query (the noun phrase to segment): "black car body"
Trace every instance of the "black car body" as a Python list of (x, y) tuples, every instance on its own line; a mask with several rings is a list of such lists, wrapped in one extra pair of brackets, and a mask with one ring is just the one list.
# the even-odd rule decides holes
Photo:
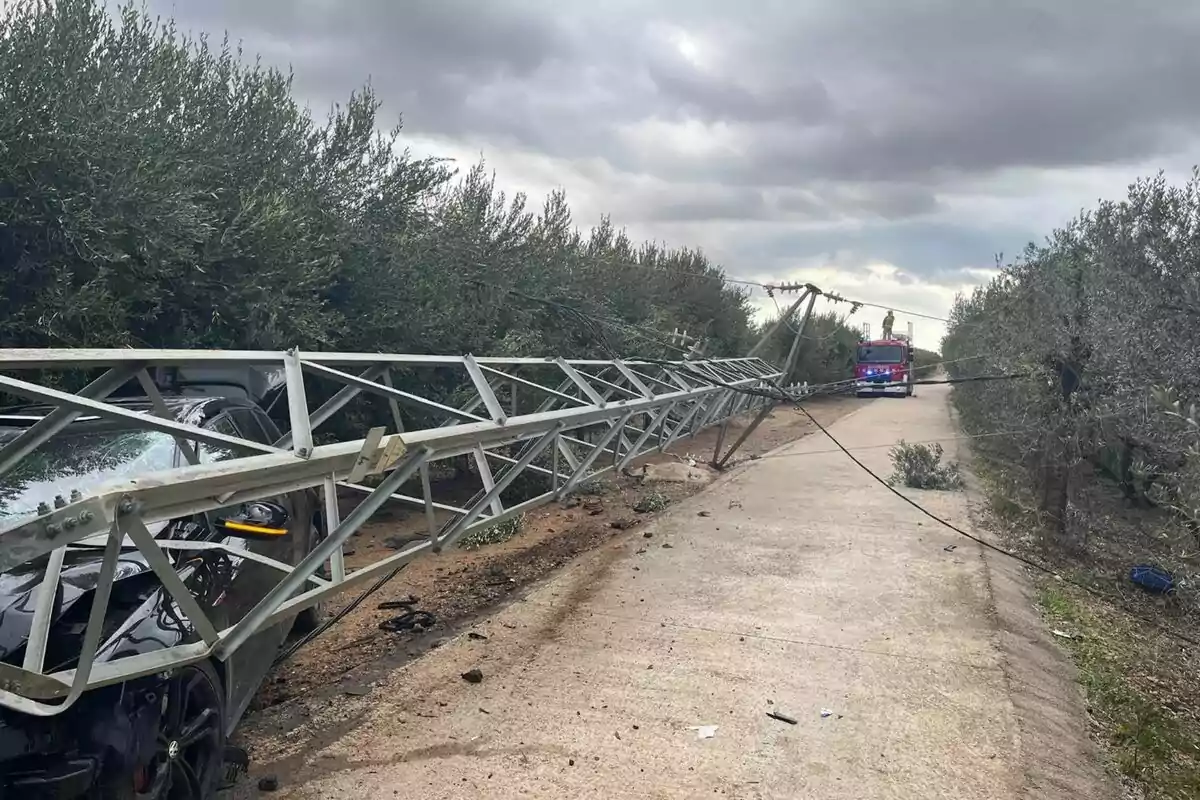
[[(226, 738), (246, 710), (294, 623), (289, 621), (256, 634), (223, 662), (205, 662), (166, 674), (142, 678), (88, 692), (74, 706), (56, 717), (37, 718), (7, 711), (0, 715), (0, 798), (162, 798), (211, 796), (224, 756)], [(184, 453), (173, 437), (84, 415), (0, 478), (0, 528), (55, 501), (103, 482), (186, 465)], [(200, 639), (143, 557), (132, 545), (122, 551), (96, 663)], [(177, 571), (219, 631), (241, 620), (283, 576), (280, 570), (218, 550), (166, 550)], [(152, 527), (155, 538), (227, 542), (293, 566), (308, 553), (322, 535), (315, 494), (304, 490), (266, 502), (287, 528), (287, 534), (257, 538), (230, 535), (223, 522), (243, 508), (229, 508)], [(85, 540), (67, 548), (45, 661), (46, 670), (70, 669), (75, 664), (103, 556), (103, 543)], [(268, 445), (278, 440), (281, 432), (257, 404), (243, 398), (167, 397), (166, 402), (175, 420)], [(21, 666), (45, 560), (0, 575), (0, 661)], [(0, 446), (49, 413), (52, 408), (0, 409)], [(200, 443), (200, 461), (225, 459), (234, 453)], [(152, 407), (145, 399), (114, 401), (127, 409), (150, 414)], [(201, 736), (186, 717), (204, 729)]]

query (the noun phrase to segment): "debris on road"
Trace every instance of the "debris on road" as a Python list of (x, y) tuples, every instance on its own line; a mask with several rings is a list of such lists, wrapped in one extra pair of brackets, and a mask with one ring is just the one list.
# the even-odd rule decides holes
[(944, 547), (944, 551), (949, 552), (953, 552), (957, 547), (957, 545), (952, 544)]
[(835, 713), (828, 709), (822, 709), (819, 715), (823, 718), (827, 718), (834, 715), (832, 714)]
[(702, 725), (688, 728), (697, 732), (697, 739), (701, 740), (706, 739), (714, 738), (719, 726), (715, 725)]
[(617, 530), (625, 530), (637, 525), (637, 521), (629, 518), (620, 518), (609, 523), (610, 527)]
[(258, 790), (264, 792), (274, 792), (278, 790), (279, 786), (279, 779), (274, 775), (261, 777), (258, 783)]
[(711, 512), (709, 511), (703, 510), (699, 512), (698, 511), (698, 516), (703, 517), (711, 517)]
[(1144, 564), (1135, 566), (1130, 570), (1129, 577), (1131, 582), (1152, 594), (1174, 594), (1176, 589), (1176, 581), (1170, 573), (1157, 566)]
[(653, 532), (651, 531), (646, 531), (643, 533), (643, 537), (648, 539), (653, 537)]
[(391, 610), (402, 609), (404, 613), (388, 618), (378, 624), (379, 629), (388, 632), (426, 631), (436, 625), (436, 617), (431, 612), (415, 608), (420, 599), (411, 595), (406, 599), (382, 602), (378, 606), (379, 610)]
[(636, 500), (632, 506), (632, 510), (638, 513), (652, 513), (661, 511), (669, 506), (671, 501), (669, 497), (659, 492), (652, 492)]
[(799, 724), (797, 720), (789, 715), (779, 711), (774, 710), (766, 712), (766, 716), (791, 725)]
[(649, 464), (644, 467), (640, 477), (643, 482), (654, 483), (667, 483), (705, 485), (712, 482), (715, 477), (714, 471), (706, 465), (702, 466), (693, 461), (689, 462), (680, 462), (657, 464)]
[(476, 632), (472, 631), (467, 634), (468, 639), (483, 641), (489, 639), (486, 635)]
[(482, 682), (483, 678), (483, 674), (477, 667), (461, 674), (461, 678), (465, 681), (472, 684), (478, 684)]

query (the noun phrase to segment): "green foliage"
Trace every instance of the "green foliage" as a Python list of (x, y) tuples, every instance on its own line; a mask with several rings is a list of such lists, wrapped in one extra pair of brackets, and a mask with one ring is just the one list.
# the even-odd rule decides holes
[[(1160, 563), (1175, 575), (1183, 589), (1170, 603), (1195, 610), (1196, 545), (1200, 544), (1200, 425), (1194, 410), (1200, 395), (1195, 353), (1200, 352), (1200, 274), (1200, 177), (1195, 173), (1182, 187), (1168, 186), (1161, 175), (1134, 183), (1122, 201), (1103, 202), (1002, 268), (998, 278), (956, 302), (942, 350), (954, 378), (1022, 372), (1027, 378), (957, 384), (952, 395), (967, 432), (981, 434), (973, 446), (999, 478), (1006, 499), (994, 505), (1038, 537), (1042, 555), (1076, 565), (1092, 587), (1103, 587), (1136, 563)], [(1066, 595), (1060, 586), (1045, 598), (1048, 616), (1077, 636), (1065, 641), (1075, 656), (1093, 715), (1120, 772), (1136, 782), (1144, 797), (1195, 798), (1200, 790), (1200, 729), (1194, 714), (1195, 659), (1187, 651), (1147, 630), (1146, 626), (1086, 595)]]
[[(380, 136), (379, 101), (367, 86), (318, 121), (291, 96), (291, 76), (249, 60), (228, 44), (190, 38), (128, 6), (112, 19), (98, 0), (17, 0), (0, 23), (0, 292), (0, 339), (6, 346), (299, 347), (390, 352), (608, 355), (679, 356), (660, 342), (673, 327), (707, 333), (709, 355), (741, 354), (754, 334), (746, 292), (722, 282), (722, 270), (697, 251), (636, 243), (607, 221), (581, 234), (560, 191), (533, 208), (525, 196), (506, 197), (482, 163), (460, 175), (436, 159), (418, 159), (397, 147), (398, 128)], [(600, 334), (564, 312), (508, 294), (510, 289), (567, 303), (613, 321)]]
[(898, 483), (911, 488), (931, 490), (955, 490), (964, 486), (959, 466), (955, 463), (942, 464), (941, 460), (945, 452), (940, 444), (909, 444), (902, 440), (889, 451), (893, 466), (893, 474), (888, 482), (894, 485)]
[(1104, 519), (1088, 519), (1086, 496), (1098, 485), (1115, 486), (1117, 495), (1134, 507), (1168, 503), (1177, 508), (1200, 508), (1188, 455), (1197, 431), (1183, 418), (1165, 413), (1149, 397), (1150, 386), (1173, 386), (1184, 409), (1197, 401), (1200, 391), (1194, 356), (1200, 349), (1200, 275), (1194, 267), (1200, 250), (1200, 179), (1195, 175), (1182, 187), (1169, 187), (1162, 176), (1132, 184), (1124, 201), (1103, 202), (1039, 245), (1031, 245), (992, 282), (956, 302), (942, 350), (953, 377), (1024, 372), (1029, 378), (961, 384), (953, 393), (964, 424), (971, 433), (1007, 432), (979, 440), (978, 449), (1006, 464), (1038, 495), (1037, 505), (1047, 521), (1069, 540), (1080, 541)]
[(637, 499), (631, 507), (636, 513), (654, 513), (664, 510), (671, 502), (670, 498), (659, 492), (651, 492)]

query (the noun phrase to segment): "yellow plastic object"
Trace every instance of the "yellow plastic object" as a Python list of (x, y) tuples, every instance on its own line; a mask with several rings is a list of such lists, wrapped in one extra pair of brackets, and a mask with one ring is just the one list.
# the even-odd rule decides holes
[(286, 535), (289, 531), (285, 529), (273, 528), (232, 521), (225, 521), (223, 524), (226, 529), (237, 532), (260, 535), (277, 536)]

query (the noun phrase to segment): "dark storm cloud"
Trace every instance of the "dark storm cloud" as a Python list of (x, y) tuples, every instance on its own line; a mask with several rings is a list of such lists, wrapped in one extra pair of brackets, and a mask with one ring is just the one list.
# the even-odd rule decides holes
[(933, 213), (941, 207), (935, 195), (922, 187), (868, 184), (848, 185), (826, 185), (805, 189), (763, 189), (746, 186), (673, 184), (656, 191), (613, 192), (613, 200), (628, 209), (639, 211), (640, 218), (650, 221), (678, 222), (745, 221), (800, 222), (834, 222), (850, 220), (887, 221), (907, 219)]
[[(173, 9), (185, 24), (211, 29), (229, 28), (249, 44), (286, 41), (302, 89), (328, 103), (368, 78), (412, 132), (505, 141), (564, 156), (603, 154), (618, 166), (673, 176), (707, 174), (734, 182), (786, 184), (807, 179), (937, 182), (951, 176), (1020, 165), (1037, 167), (1108, 163), (1170, 151), (1200, 122), (1200, 6), (1176, 0), (1138, 6), (1108, 0), (994, 3), (941, 0), (840, 4), (833, 2), (759, 3), (752, 14), (711, 2), (611, 5), (518, 0), (336, 3), (331, 0), (192, 0)], [(744, 144), (738, 155), (713, 158), (641, 153), (618, 136), (619, 127), (651, 116), (727, 123)], [(669, 29), (692, 34), (712, 64), (693, 63), (671, 43)]]
[[(1105, 166), (1166, 157), (1196, 143), (1200, 120), (1200, 2), (1161, 0), (1143, 5), (1115, 0), (859, 0), (762, 0), (741, 8), (724, 0), (575, 0), (356, 0), (150, 0), (152, 10), (175, 15), (186, 28), (229, 32), (270, 63), (295, 66), (296, 91), (319, 111), (369, 80), (384, 103), (383, 121), (402, 114), (408, 133), (458, 141), (472, 149), (523, 148), (550, 157), (606, 161), (610, 172), (654, 177), (603, 197), (604, 205), (631, 222), (648, 221), (668, 226), (709, 221), (765, 223), (737, 252), (742, 263), (786, 265), (788, 259), (849, 252), (847, 268), (882, 260), (902, 267), (904, 280), (959, 280), (964, 266), (988, 266), (999, 249), (1010, 252), (1047, 231), (981, 230), (936, 220), (960, 183), (1012, 168), (1042, 169)], [(797, 220), (812, 223), (799, 232), (784, 227)], [(722, 147), (693, 146), (698, 138)]]
[(404, 115), (410, 130), (455, 136), (473, 133), (503, 136), (511, 128), (513, 138), (534, 147), (543, 144), (535, 118), (562, 131), (577, 123), (575, 113), (554, 121), (555, 109), (540, 107), (538, 94), (529, 89), (545, 81), (544, 94), (551, 97), (566, 90), (552, 81), (553, 65), (571, 63), (575, 57), (570, 33), (551, 16), (515, 1), (501, 3), (448, 0), (417, 2), (306, 0), (190, 0), (175, 2), (151, 0), (152, 10), (174, 18), (185, 28), (213, 33), (227, 32), (250, 52), (261, 52), (269, 65), (294, 68), (296, 92), (317, 106), (329, 106), (369, 81), (384, 102), (384, 115)]
[(765, 220), (774, 217), (775, 213), (761, 191), (750, 189), (740, 189), (699, 192), (683, 187), (666, 195), (653, 195), (639, 200), (646, 208), (644, 218), (648, 221), (676, 222), (687, 221), (750, 220)]
[(926, 187), (901, 184), (843, 184), (824, 185), (816, 189), (790, 189), (781, 191), (778, 207), (785, 212), (794, 212), (812, 219), (823, 218), (833, 220), (843, 217), (890, 220), (902, 219), (929, 214), (938, 210), (941, 206), (935, 194)]

